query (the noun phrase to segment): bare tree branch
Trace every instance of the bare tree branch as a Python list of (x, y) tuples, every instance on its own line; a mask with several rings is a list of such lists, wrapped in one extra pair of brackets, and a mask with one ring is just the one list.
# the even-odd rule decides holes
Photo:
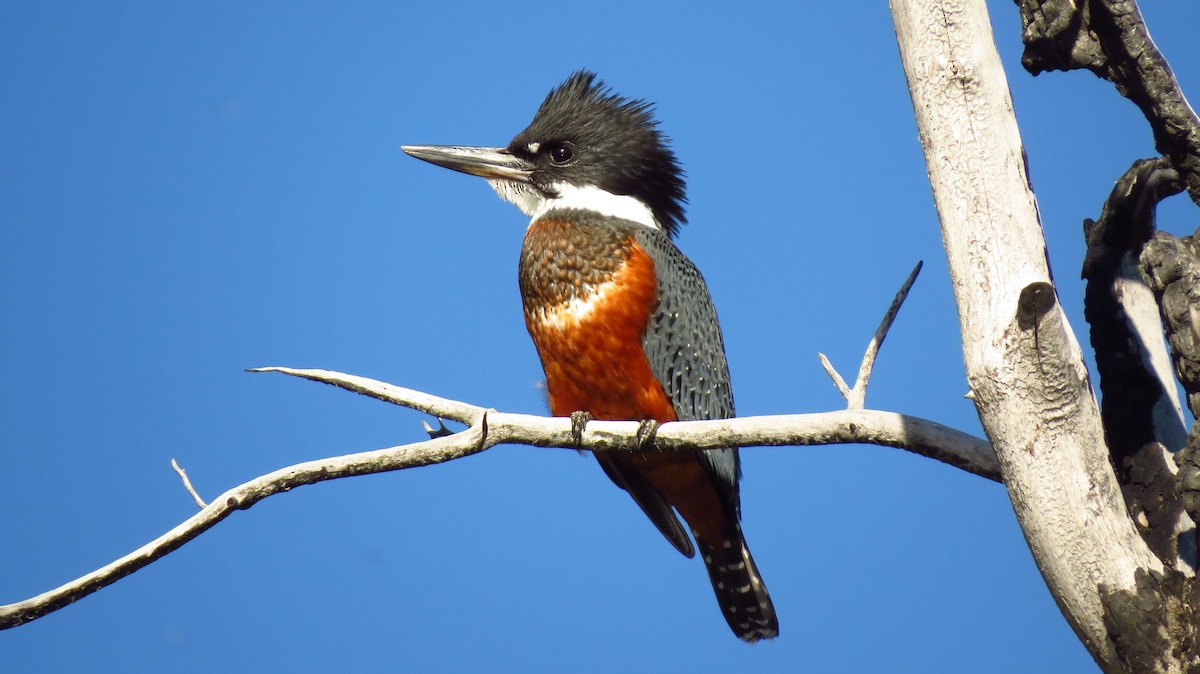
[(21, 602), (0, 606), (0, 629), (11, 628), (38, 618), (72, 603), (148, 565), (192, 540), (238, 510), (246, 509), (267, 497), (305, 485), (327, 480), (433, 464), (469, 455), (487, 448), (485, 416), (479, 423), (464, 431), (449, 437), (369, 452), (300, 463), (267, 474), (226, 491), (198, 513), (149, 543), (105, 566), (55, 589)]
[[(257, 372), (278, 372), (336, 386), (388, 402), (470, 423), (468, 430), (406, 445), (296, 464), (262, 476), (226, 491), (194, 516), (139, 549), (95, 571), (33, 598), (0, 607), (0, 629), (7, 629), (37, 619), (113, 583), (172, 552), (238, 510), (246, 509), (265, 498), (301, 486), (333, 479), (419, 467), (461, 458), (501, 444), (524, 444), (545, 447), (573, 447), (571, 419), (506, 414), (361, 377), (329, 371), (276, 367), (251, 370)], [(739, 446), (762, 446), (867, 443), (901, 448), (933, 458), (992, 480), (999, 480), (999, 466), (987, 442), (933, 422), (894, 413), (860, 410), (815, 414), (787, 415), (669, 423), (661, 425), (653, 442), (659, 451), (681, 451)], [(583, 432), (583, 448), (598, 451), (637, 451), (645, 448), (638, 442), (638, 422), (592, 421)]]
[[(989, 444), (973, 436), (927, 420), (897, 413), (869, 410), (847, 410), (827, 413), (740, 417), (731, 419), (664, 423), (659, 428), (653, 443), (656, 449), (666, 451), (717, 449), (730, 446), (740, 447), (853, 443), (874, 444), (904, 449), (948, 464), (994, 481), (1001, 481), (998, 464)], [(448, 400), (363, 377), (324, 370), (264, 367), (251, 372), (276, 372), (332, 385), (423, 412), (427, 401), (433, 399), (465, 411), (467, 417), (487, 410), (469, 404)], [(493, 412), (489, 413), (489, 445), (515, 443), (546, 447), (574, 447), (568, 419)], [(637, 422), (590, 421), (584, 432), (582, 449), (601, 451), (636, 451), (641, 448), (636, 434)]]
[(1121, 467), (1125, 459), (1141, 450), (1147, 443), (1158, 442), (1175, 452), (1183, 446), (1187, 432), (1162, 335), (1162, 326), (1154, 296), (1137, 269), (1137, 259), (1155, 231), (1155, 206), (1164, 198), (1182, 190), (1177, 173), (1166, 159), (1137, 160), (1115, 185), (1098, 221), (1085, 220), (1084, 225), (1088, 248), (1081, 275), (1086, 280), (1085, 315), (1088, 322), (1100, 380), (1104, 426), (1114, 465)]
[(1034, 75), (1050, 70), (1087, 69), (1115, 84), (1119, 93), (1134, 102), (1142, 111), (1153, 131), (1157, 150), (1169, 158), (1179, 172), (1192, 200), (1200, 204), (1200, 121), (1180, 89), (1171, 69), (1150, 36), (1135, 0), (1014, 0), (1019, 7), (1024, 28), (1022, 37), (1026, 47), (1021, 63)]
[[(1160, 232), (1144, 247), (1140, 262), (1142, 275), (1156, 295), (1163, 324), (1171, 350), (1175, 372), (1187, 395), (1189, 406), (1194, 416), (1200, 408), (1200, 331), (1197, 327), (1200, 323), (1200, 258), (1197, 254), (1194, 237), (1177, 238)], [(1185, 446), (1175, 457), (1178, 464), (1179, 490), (1183, 506), (1195, 522), (1200, 520), (1200, 425), (1193, 424)]]
[(378, 380), (321, 369), (300, 369), (281, 367), (261, 367), (246, 370), (253, 373), (277, 372), (331, 385), (383, 401), (398, 405), (444, 419), (450, 419), (468, 425), (474, 425), (487, 410), (484, 408), (393, 385)]
[(184, 469), (180, 467), (176, 460), (172, 457), (171, 462), (172, 468), (180, 477), (185, 488), (197, 504), (202, 509), (209, 505), (201, 498), (194, 488)]
[(850, 388), (824, 353), (818, 353), (818, 358), (823, 368), (839, 392), (848, 403), (853, 394)]
[(1159, 201), (1182, 190), (1177, 173), (1166, 158), (1136, 161), (1115, 185), (1097, 221), (1085, 220), (1084, 227), (1088, 248), (1081, 275), (1086, 279), (1085, 312), (1099, 376), (1102, 418), (1110, 454), (1132, 516), (1147, 543), (1164, 564), (1189, 571), (1195, 566), (1195, 526), (1181, 505), (1175, 478), (1176, 464), (1172, 454), (1185, 446), (1187, 430), (1164, 340), (1155, 296), (1138, 271), (1138, 258), (1155, 229), (1155, 210)]
[[(990, 446), (985, 441), (934, 422), (897, 413), (869, 410), (826, 412), (827, 413), (743, 417), (721, 420), (670, 422), (660, 426), (654, 440), (655, 449), (666, 451), (701, 450), (737, 447), (854, 443), (874, 444), (904, 449), (948, 464), (994, 481), (1001, 481), (998, 464)], [(448, 400), (363, 377), (324, 370), (266, 367), (250, 370), (254, 372), (276, 372), (336, 386), (418, 411), (426, 411), (429, 400), (440, 401), (441, 409), (459, 408), (466, 418), (479, 418), (486, 409), (455, 401)], [(574, 447), (569, 419), (494, 412), (488, 414), (488, 445), (517, 443), (543, 447)], [(636, 451), (642, 447), (637, 438), (638, 422), (590, 421), (584, 430), (582, 449), (598, 451)]]
[(1177, 238), (1159, 231), (1146, 245), (1140, 261), (1142, 274), (1159, 300), (1160, 313), (1172, 354), (1175, 372), (1187, 395), (1189, 408), (1195, 415), (1200, 412), (1200, 318), (1200, 257), (1194, 237)]
[(919, 260), (895, 296), (868, 345), (862, 359), (854, 387), (850, 388), (823, 353), (817, 353), (824, 369), (847, 402), (847, 410), (864, 410), (866, 390), (877, 354), (886, 336), (924, 263)]

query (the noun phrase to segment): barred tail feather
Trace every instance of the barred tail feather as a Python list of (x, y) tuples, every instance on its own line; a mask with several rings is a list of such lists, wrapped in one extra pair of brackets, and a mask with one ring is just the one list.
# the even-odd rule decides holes
[(697, 537), (697, 546), (706, 566), (718, 603), (727, 622), (734, 633), (741, 639), (748, 642), (774, 638), (778, 635), (778, 622), (771, 599), (755, 565), (739, 527), (732, 538), (713, 545)]

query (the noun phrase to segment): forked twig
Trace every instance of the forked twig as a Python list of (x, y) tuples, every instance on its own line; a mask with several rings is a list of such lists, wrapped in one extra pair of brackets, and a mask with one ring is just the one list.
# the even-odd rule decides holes
[(824, 369), (847, 402), (847, 410), (864, 410), (866, 390), (877, 354), (886, 336), (923, 265), (923, 261), (919, 261), (898, 291), (867, 347), (860, 365), (855, 384), (851, 389), (823, 353), (817, 353)]

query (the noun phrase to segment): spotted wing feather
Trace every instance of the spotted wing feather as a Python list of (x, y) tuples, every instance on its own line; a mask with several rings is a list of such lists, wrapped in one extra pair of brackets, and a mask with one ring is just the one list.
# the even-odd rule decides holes
[[(639, 244), (654, 260), (659, 283), (658, 304), (650, 319), (643, 340), (643, 348), (651, 369), (672, 402), (679, 420), (729, 419), (736, 414), (720, 326), (707, 286), (699, 270), (661, 231), (639, 227), (635, 235)], [(730, 448), (702, 452), (701, 461), (723, 493), (734, 506), (736, 518), (740, 510), (738, 485), (740, 466), (737, 449)]]

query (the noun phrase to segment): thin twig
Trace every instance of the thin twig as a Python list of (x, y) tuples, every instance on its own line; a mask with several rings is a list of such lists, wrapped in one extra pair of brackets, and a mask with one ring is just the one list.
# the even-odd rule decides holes
[(374, 379), (321, 369), (300, 369), (284, 367), (262, 367), (246, 370), (253, 373), (276, 372), (328, 384), (354, 392), (441, 418), (454, 420), (471, 426), (484, 414), (484, 408), (457, 401), (447, 399), (411, 389), (396, 386)]
[(847, 402), (847, 410), (864, 410), (866, 390), (877, 354), (886, 336), (924, 263), (919, 260), (897, 293), (867, 347), (862, 360), (854, 387), (849, 387), (824, 354), (817, 353), (823, 367)]
[(825, 354), (818, 352), (819, 359), (825, 371), (845, 400), (849, 400), (851, 393), (849, 386), (836, 370)]
[(15, 627), (62, 608), (143, 568), (192, 540), (238, 510), (247, 509), (265, 498), (303, 485), (350, 476), (383, 472), (438, 463), (469, 455), (485, 449), (479, 441), (482, 430), (471, 428), (452, 436), (380, 450), (301, 463), (275, 471), (228, 490), (199, 512), (151, 542), (103, 567), (52, 590), (29, 599), (0, 607), (0, 629)]
[(848, 399), (848, 409), (863, 409), (864, 405), (867, 386), (877, 354), (886, 336), (923, 265), (919, 260), (895, 296), (886, 313), (868, 345), (861, 363), (855, 385), (852, 390), (852, 397)]
[(171, 458), (171, 465), (174, 470), (180, 477), (186, 489), (201, 509), (206, 508), (208, 504), (200, 497), (190, 481), (185, 470), (179, 466), (175, 458)]

